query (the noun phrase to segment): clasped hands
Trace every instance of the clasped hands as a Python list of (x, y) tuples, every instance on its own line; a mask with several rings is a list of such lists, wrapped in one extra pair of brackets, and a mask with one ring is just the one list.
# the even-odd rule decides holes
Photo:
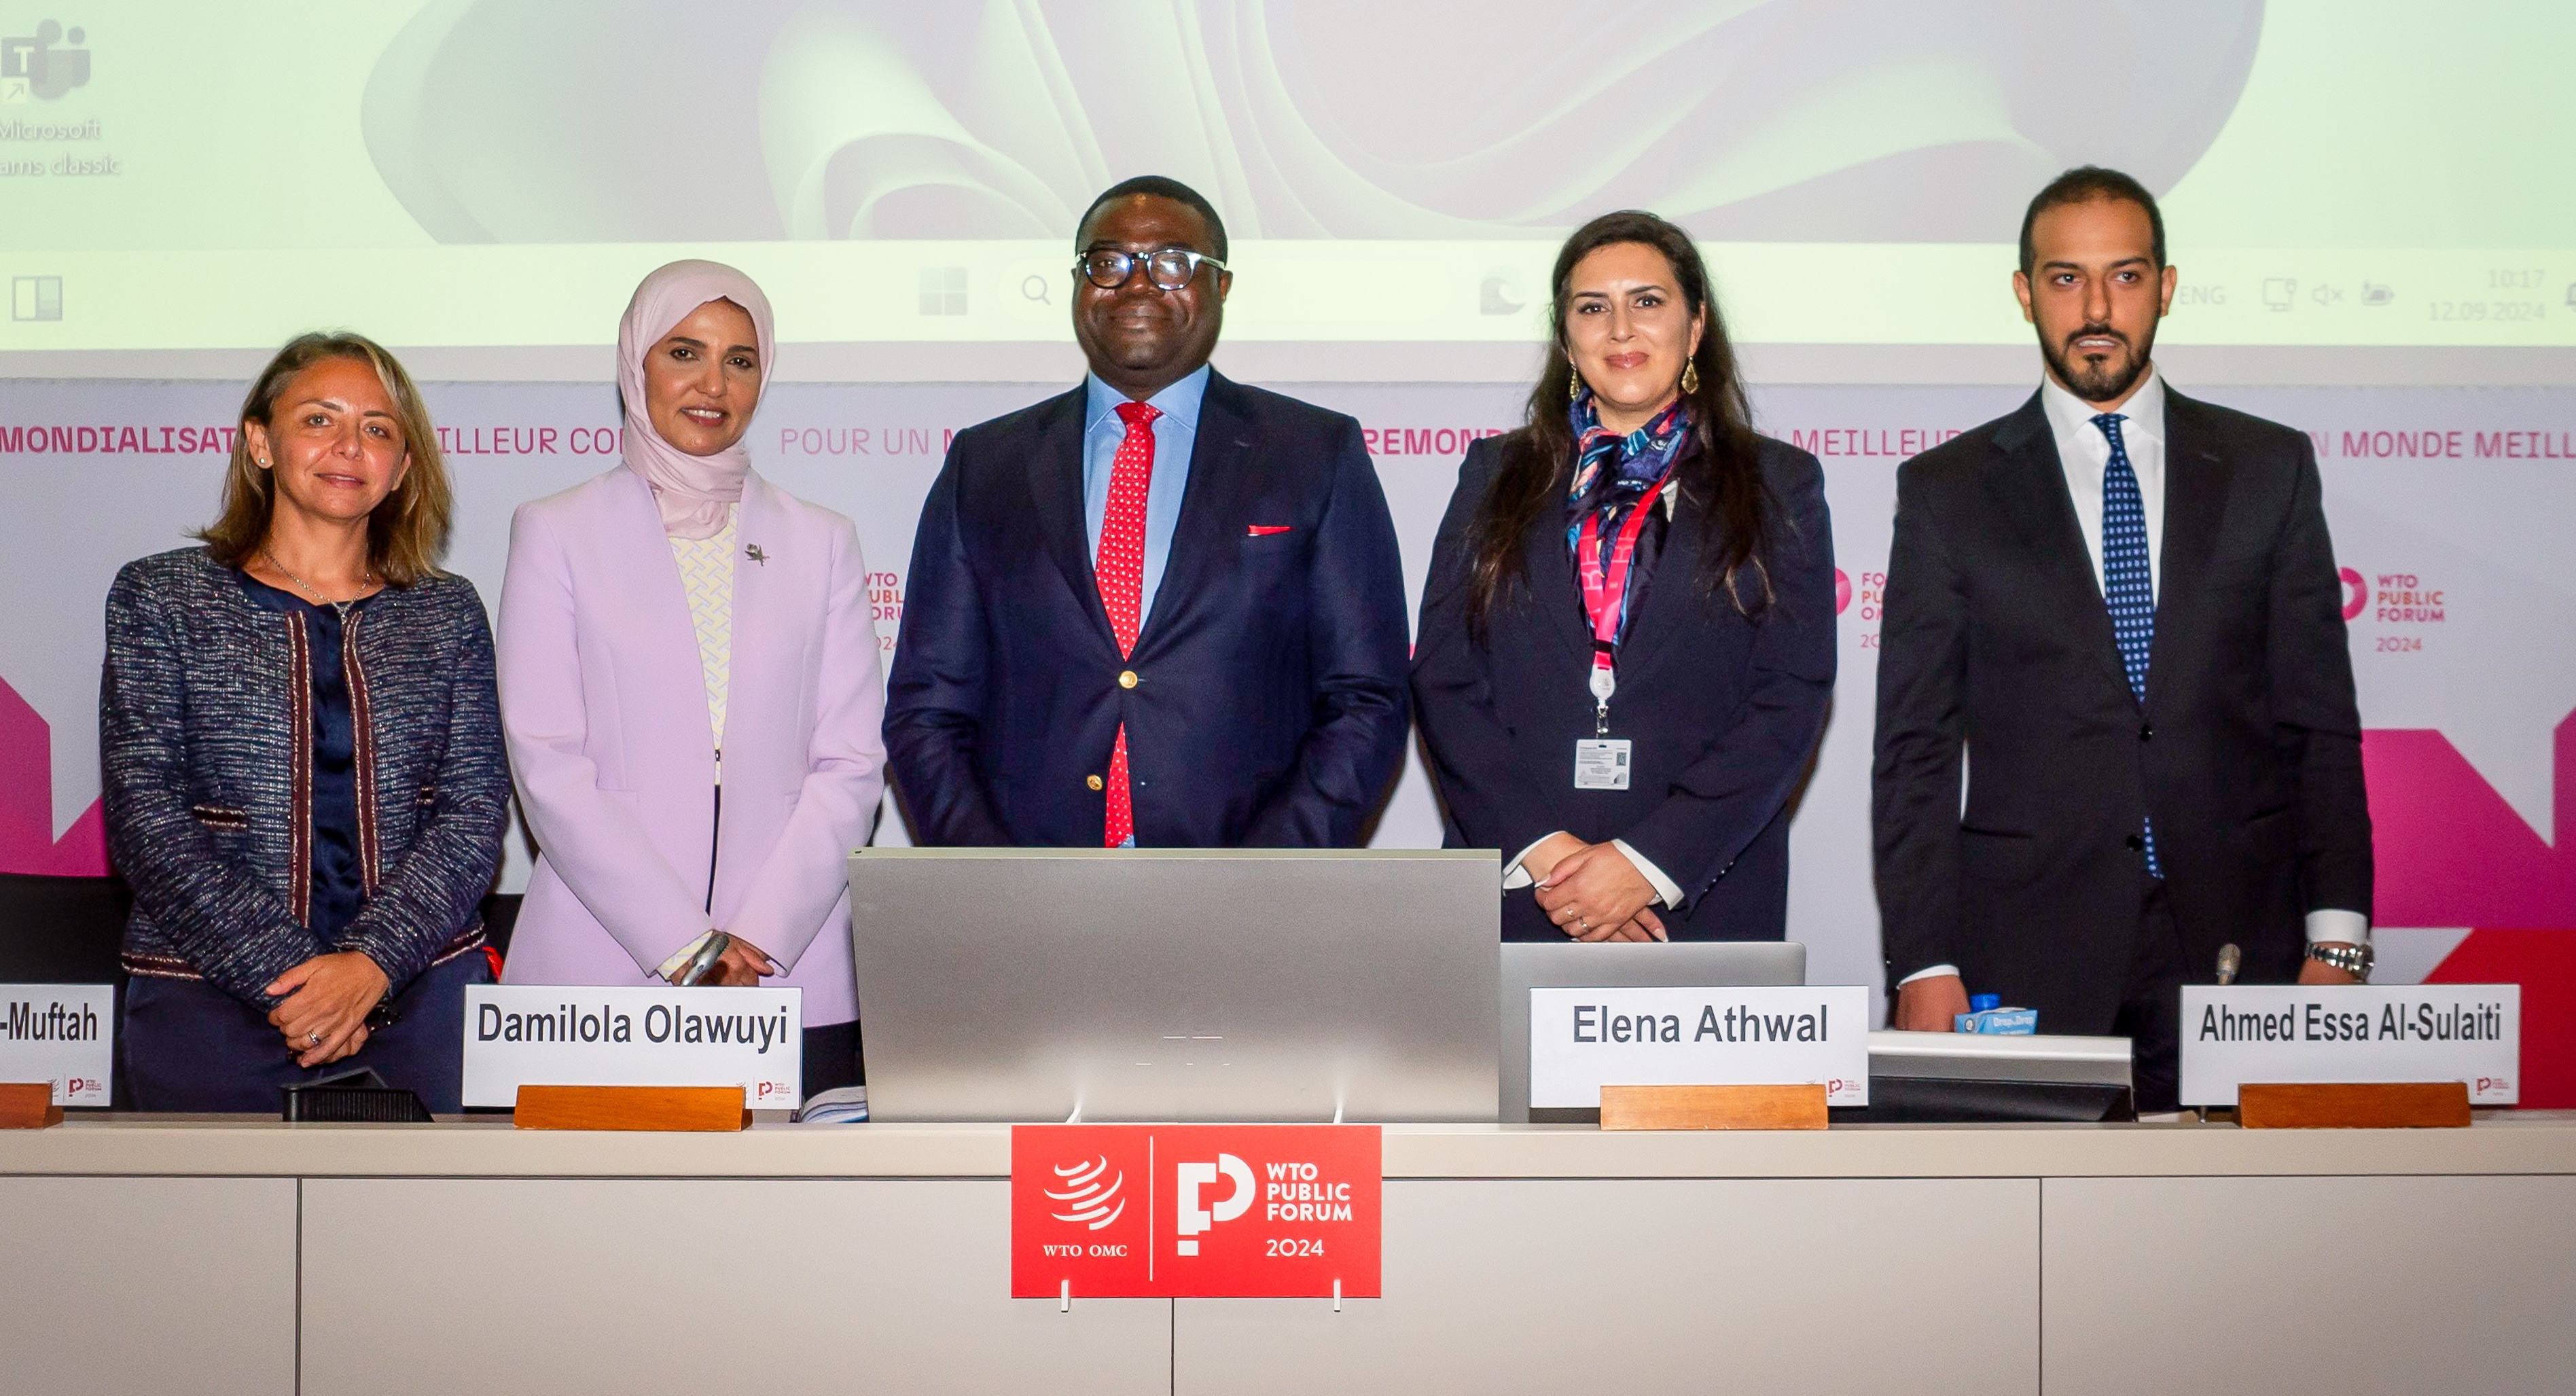
[(391, 986), (385, 973), (366, 952), (350, 950), (317, 955), (289, 969), (265, 986), (262, 991), (281, 1000), (266, 1018), (279, 1031), (298, 1065), (308, 1069), (340, 1060), (358, 1051), (370, 1037), (366, 1020)]
[(705, 976), (693, 987), (757, 987), (764, 976), (785, 973), (784, 969), (751, 943), (737, 935), (731, 935), (726, 947)]
[(1669, 938), (1652, 906), (1658, 895), (1654, 887), (1625, 855), (1610, 842), (1589, 843), (1562, 831), (1550, 836), (1523, 858), (1520, 866), (1534, 878), (1536, 900), (1551, 922), (1572, 939), (1583, 941), (1655, 942)]

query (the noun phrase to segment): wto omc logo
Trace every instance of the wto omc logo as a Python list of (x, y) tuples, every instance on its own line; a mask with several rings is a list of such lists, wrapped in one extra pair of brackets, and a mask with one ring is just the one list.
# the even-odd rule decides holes
[[(66, 33), (60, 22), (48, 18), (37, 25), (35, 35), (0, 38), (0, 104), (24, 104), (32, 98), (53, 102), (88, 82), (90, 75), (90, 53), (83, 45), (85, 30), (75, 26)], [(71, 47), (56, 48), (67, 39)]]
[[(1229, 1153), (1220, 1152), (1214, 1162), (1184, 1162), (1177, 1164), (1177, 1225), (1180, 1236), (1176, 1253), (1185, 1257), (1199, 1254), (1198, 1235), (1211, 1229), (1217, 1223), (1231, 1221), (1246, 1213), (1255, 1198), (1257, 1187), (1253, 1172), (1243, 1160)], [(1222, 1200), (1202, 1206), (1201, 1188), (1213, 1186), (1221, 1175), (1232, 1184), (1232, 1192)]]
[(1123, 1171), (1113, 1172), (1105, 1154), (1094, 1160), (1051, 1166), (1064, 1191), (1046, 1190), (1044, 1196), (1066, 1209), (1049, 1211), (1054, 1220), (1085, 1225), (1097, 1232), (1115, 1223), (1123, 1213), (1126, 1200), (1120, 1195), (1123, 1185)]
[(2370, 598), (2370, 587), (2367, 579), (2355, 569), (2348, 567), (2340, 567), (2339, 574), (2343, 590), (2343, 618), (2348, 621), (2355, 620), (2367, 606)]

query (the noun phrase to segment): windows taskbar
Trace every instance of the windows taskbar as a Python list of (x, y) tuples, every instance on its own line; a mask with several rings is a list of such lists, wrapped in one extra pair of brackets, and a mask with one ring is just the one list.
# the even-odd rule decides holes
[[(637, 279), (675, 257), (708, 257), (741, 267), (769, 293), (782, 342), (914, 343), (1070, 340), (1071, 248), (1049, 241), (775, 241), (725, 244), (574, 244), (131, 251), (0, 250), (11, 310), (0, 322), (0, 351), (222, 349), (271, 346), (309, 328), (345, 326), (405, 346), (607, 345)], [(2180, 284), (2160, 341), (2201, 345), (2576, 346), (2576, 249), (2197, 249), (2175, 248)], [(1225, 334), (1234, 342), (1527, 342), (1543, 336), (1554, 242), (1249, 240), (1234, 244)], [(1731, 335), (1745, 344), (2023, 345), (2029, 340), (2009, 285), (2015, 254), (2010, 244), (1903, 243), (1705, 243)]]

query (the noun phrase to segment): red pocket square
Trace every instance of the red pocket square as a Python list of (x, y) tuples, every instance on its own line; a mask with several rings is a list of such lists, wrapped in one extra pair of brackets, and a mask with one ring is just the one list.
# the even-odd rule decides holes
[(1248, 537), (1264, 537), (1291, 532), (1292, 525), (1271, 525), (1253, 524), (1248, 526)]

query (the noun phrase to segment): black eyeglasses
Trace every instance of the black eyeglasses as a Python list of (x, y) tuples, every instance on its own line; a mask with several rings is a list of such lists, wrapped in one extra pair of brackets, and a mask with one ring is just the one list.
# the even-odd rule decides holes
[(1096, 287), (1112, 291), (1128, 283), (1137, 265), (1142, 263), (1153, 286), (1166, 291), (1178, 291), (1190, 284), (1202, 264), (1226, 271), (1225, 262), (1189, 249), (1168, 248), (1138, 255), (1115, 249), (1099, 249), (1084, 253), (1074, 269)]

